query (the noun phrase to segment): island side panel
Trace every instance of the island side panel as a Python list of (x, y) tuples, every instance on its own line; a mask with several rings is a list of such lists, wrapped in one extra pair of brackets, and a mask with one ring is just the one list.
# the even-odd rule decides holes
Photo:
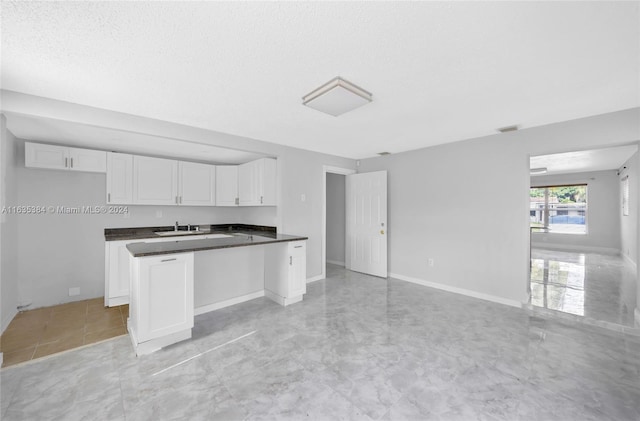
[(254, 246), (202, 251), (195, 252), (194, 269), (195, 314), (200, 314), (259, 297), (264, 296), (264, 271), (265, 259), (264, 246)]

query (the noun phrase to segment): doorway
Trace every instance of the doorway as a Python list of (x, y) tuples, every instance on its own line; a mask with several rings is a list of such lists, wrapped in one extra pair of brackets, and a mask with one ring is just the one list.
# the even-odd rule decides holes
[(625, 183), (638, 184), (638, 145), (624, 146), (537, 156), (530, 157), (530, 207), (529, 211), (531, 235), (530, 284), (531, 297), (530, 304), (534, 312), (556, 314), (560, 313), (578, 316), (581, 321), (634, 327), (634, 312), (637, 307), (638, 210), (636, 196), (630, 210), (623, 207)]
[(324, 204), (323, 208), (322, 247), (322, 271), (320, 279), (324, 279), (328, 276), (327, 269), (327, 264), (338, 269), (344, 269), (346, 259), (345, 258), (345, 240), (346, 230), (345, 226), (346, 208), (345, 199), (346, 175), (355, 174), (356, 170), (327, 166), (323, 166), (323, 192)]
[(331, 277), (332, 268), (345, 267), (346, 223), (345, 202), (345, 190), (346, 176), (342, 174), (326, 173), (326, 253), (327, 277)]

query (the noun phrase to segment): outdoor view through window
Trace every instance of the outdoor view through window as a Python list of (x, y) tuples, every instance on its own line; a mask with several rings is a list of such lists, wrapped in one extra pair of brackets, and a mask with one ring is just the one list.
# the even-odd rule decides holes
[(586, 234), (587, 224), (587, 185), (565, 185), (563, 186), (554, 186), (534, 187), (530, 188), (530, 224), (534, 231), (546, 231), (554, 233), (581, 234)]

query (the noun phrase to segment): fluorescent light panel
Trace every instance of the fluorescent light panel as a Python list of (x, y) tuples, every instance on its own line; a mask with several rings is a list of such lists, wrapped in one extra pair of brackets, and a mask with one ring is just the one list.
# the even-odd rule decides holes
[(334, 116), (338, 116), (368, 103), (372, 101), (372, 94), (357, 86), (339, 77), (336, 77), (330, 81), (303, 97), (303, 105)]

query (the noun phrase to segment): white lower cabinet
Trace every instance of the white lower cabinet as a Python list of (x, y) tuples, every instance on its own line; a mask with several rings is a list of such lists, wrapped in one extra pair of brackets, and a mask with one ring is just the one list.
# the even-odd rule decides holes
[(132, 258), (131, 269), (131, 301), (129, 311), (128, 327), (137, 355), (150, 353), (170, 344), (190, 338), (194, 322), (194, 253), (180, 253), (146, 257)]
[(265, 296), (284, 306), (301, 301), (306, 291), (306, 241), (295, 241), (284, 244), (274, 244), (265, 246)]
[(177, 240), (184, 241), (201, 239), (216, 238), (216, 234), (203, 234), (195, 236), (191, 236), (187, 238), (182, 237), (148, 238), (105, 242), (105, 307), (111, 307), (129, 304), (130, 272), (130, 254), (126, 247), (127, 244), (142, 242), (150, 243), (154, 242), (177, 241)]

